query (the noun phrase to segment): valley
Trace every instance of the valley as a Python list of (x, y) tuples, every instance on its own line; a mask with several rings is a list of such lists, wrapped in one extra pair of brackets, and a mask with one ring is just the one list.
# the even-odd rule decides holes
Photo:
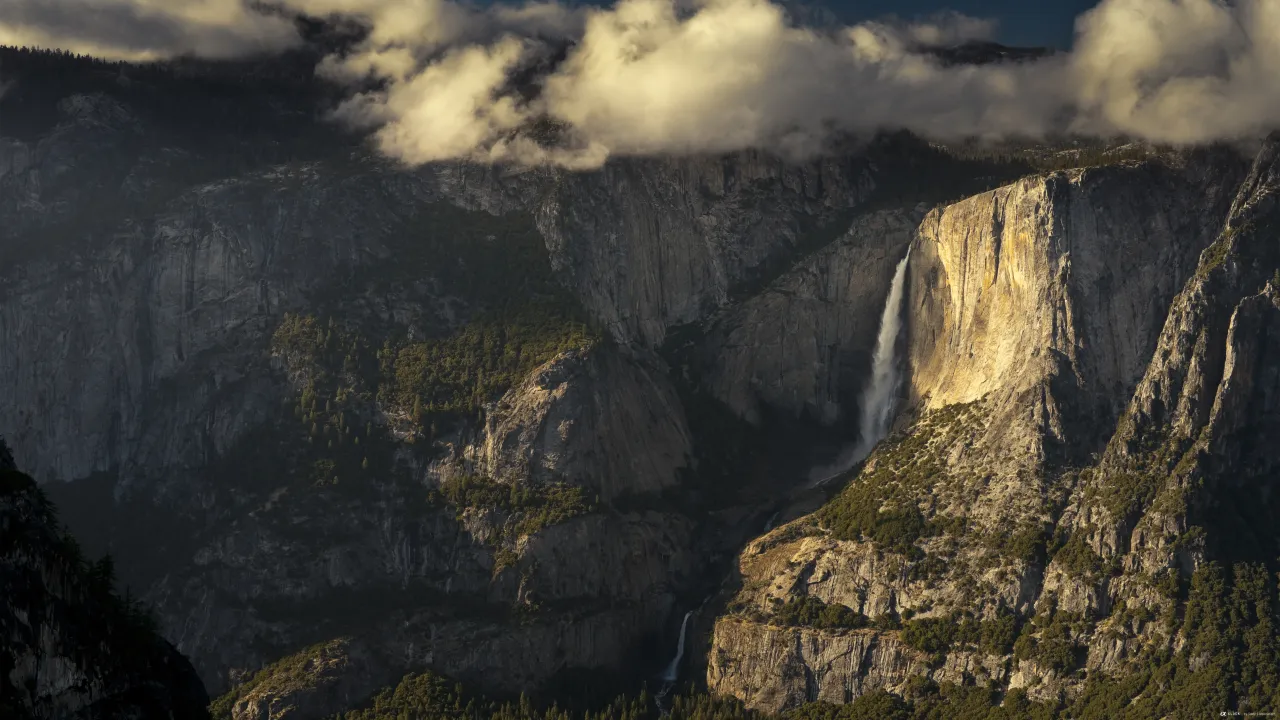
[[(599, 710), (621, 695), (711, 707), (734, 717), (913, 711), (977, 717), (1179, 717), (1231, 707), (1256, 711), (1280, 704), (1274, 484), (1280, 401), (1279, 142), (1170, 150), (1124, 146), (1047, 168), (1024, 156), (941, 147), (902, 133), (882, 133), (803, 164), (759, 152), (614, 159), (596, 171), (441, 162), (406, 169), (313, 117), (325, 94), (293, 76), (225, 75), (195, 63), (182, 74), (4, 52), (5, 68), (60, 69), (58, 84), (9, 91), (0, 110), (0, 433), (90, 557), (113, 556), (118, 584), (143, 601), (161, 637), (189, 660), (222, 719), (390, 718), (396, 689), (460, 704), (453, 680), (477, 697)], [(157, 98), (192, 83), (224, 88), (246, 112), (234, 127), (198, 129)]]

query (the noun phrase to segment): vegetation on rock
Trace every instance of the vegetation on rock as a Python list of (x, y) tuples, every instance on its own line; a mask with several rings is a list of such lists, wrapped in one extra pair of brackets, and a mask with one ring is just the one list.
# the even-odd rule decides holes
[(1088, 544), (1087, 540), (1082, 533), (1077, 532), (1072, 534), (1065, 544), (1054, 554), (1053, 559), (1064, 571), (1071, 575), (1085, 580), (1090, 583), (1097, 583), (1103, 578), (1107, 568), (1102, 559)]
[(967, 614), (958, 611), (947, 617), (913, 618), (904, 621), (901, 636), (904, 643), (910, 647), (929, 654), (944, 654), (953, 650), (975, 649), (990, 655), (1004, 655), (1010, 653), (1018, 636), (1019, 624), (1016, 616), (1009, 612), (1002, 612), (995, 619), (980, 621)]
[(392, 425), (432, 439), (461, 422), (474, 421), (485, 407), (539, 367), (564, 352), (585, 350), (599, 342), (599, 334), (586, 323), (580, 305), (556, 283), (543, 242), (527, 216), (472, 213), (445, 205), (431, 205), (406, 222), (392, 260), (359, 270), (344, 283), (357, 289), (380, 288), (390, 291), (393, 282), (434, 284), (434, 292), (457, 304), (450, 317), (418, 319), (427, 325), (425, 338), (399, 322), (356, 322), (339, 306), (322, 315), (286, 313), (272, 337), (271, 354), (280, 359), (300, 390), (294, 414), (321, 444), (353, 442), (373, 429), (371, 423)]
[(327, 658), (341, 659), (345, 640), (339, 639), (317, 644), (281, 659), (260, 670), (247, 680), (213, 701), (209, 706), (213, 720), (232, 720), (235, 704), (255, 691), (270, 690), (283, 694), (312, 685), (319, 671), (318, 666)]
[(665, 717), (675, 720), (742, 720), (762, 718), (759, 714), (748, 711), (738, 700), (697, 693), (677, 695), (669, 700), (668, 712), (661, 711), (653, 697), (643, 691), (633, 698), (621, 697), (596, 711), (574, 712), (553, 706), (549, 708), (536, 707), (526, 696), (514, 702), (498, 702), (467, 694), (462, 687), (431, 673), (407, 675), (396, 687), (386, 689), (379, 693), (364, 707), (335, 715), (332, 720), (401, 720), (406, 717), (415, 720), (656, 720)]
[(949, 447), (976, 420), (976, 404), (952, 406), (926, 415), (909, 431), (881, 444), (865, 467), (846, 488), (819, 511), (817, 517), (822, 527), (841, 540), (873, 542), (879, 549), (900, 553), (913, 560), (924, 556), (916, 544), (920, 539), (934, 535), (952, 526), (945, 518), (926, 519), (918, 503), (936, 487), (947, 482), (950, 476), (939, 450)]
[(800, 626), (834, 630), (866, 627), (869, 623), (869, 619), (845, 605), (824, 603), (821, 599), (807, 595), (793, 597), (784, 602), (774, 597), (775, 606), (769, 619), (772, 623), (789, 626)]
[(561, 523), (594, 510), (595, 504), (587, 499), (583, 488), (565, 483), (531, 484), (503, 484), (475, 475), (458, 475), (445, 480), (440, 489), (440, 496), (461, 513), (469, 509), (495, 511), (506, 517), (502, 532), (512, 539), (535, 533), (544, 528)]

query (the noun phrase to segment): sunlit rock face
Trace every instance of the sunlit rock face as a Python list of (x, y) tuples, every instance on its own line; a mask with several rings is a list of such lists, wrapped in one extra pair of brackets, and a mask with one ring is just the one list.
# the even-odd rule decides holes
[(921, 226), (917, 257), (913, 259), (910, 360), (913, 393), (932, 408), (973, 401), (996, 392), (1015, 396), (1065, 371), (1074, 375), (1087, 408), (1118, 414), (1150, 359), (1169, 302), (1193, 271), (1199, 254), (1218, 234), (1240, 177), (1233, 158), (1193, 156), (1174, 168), (1159, 164), (1091, 169), (1034, 177), (933, 212)]
[[(913, 239), (905, 345), (909, 411), (840, 495), (816, 514), (801, 517), (752, 542), (739, 557), (741, 588), (716, 627), (706, 676), (711, 686), (771, 712), (812, 700), (846, 702), (877, 687), (906, 692), (912, 677), (1024, 689), (1034, 698), (1079, 691), (1080, 671), (1120, 678), (1157, 647), (1180, 653), (1187, 639), (1178, 627), (1155, 622), (1186, 603), (1168, 590), (1213, 562), (1250, 562), (1270, 552), (1275, 541), (1264, 531), (1235, 531), (1273, 516), (1274, 461), (1256, 439), (1274, 425), (1277, 362), (1270, 329), (1277, 309), (1273, 144), (1266, 145), (1250, 166), (1232, 153), (1191, 153), (1171, 160), (1030, 177), (928, 213)], [(920, 621), (958, 625), (968, 612), (975, 638), (938, 649), (920, 643)], [(1003, 619), (1022, 618), (1029, 624), (1002, 643), (990, 641)], [(798, 615), (787, 607), (841, 607), (853, 614)], [(1057, 658), (1048, 653), (1056, 642), (1071, 651)], [(767, 673), (765, 659), (788, 670)]]

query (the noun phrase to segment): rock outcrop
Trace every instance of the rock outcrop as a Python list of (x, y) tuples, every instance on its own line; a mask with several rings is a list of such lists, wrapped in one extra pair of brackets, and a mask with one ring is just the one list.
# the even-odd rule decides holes
[(548, 482), (562, 480), (587, 488), (608, 503), (628, 495), (656, 494), (679, 484), (681, 470), (690, 467), (692, 443), (681, 402), (659, 360), (625, 357), (617, 352), (605, 351), (563, 357), (537, 370), (503, 398), (488, 414), (481, 438), (465, 452), (477, 472), (509, 482), (521, 481)]
[(741, 698), (751, 707), (774, 713), (808, 702), (848, 703), (870, 690), (898, 688), (912, 678), (928, 674), (927, 658), (902, 644), (896, 637), (871, 630), (836, 632), (805, 628), (754, 627), (740, 620), (730, 618), (718, 620), (715, 630), (717, 640), (709, 660), (708, 684), (714, 687), (731, 687), (739, 689)]

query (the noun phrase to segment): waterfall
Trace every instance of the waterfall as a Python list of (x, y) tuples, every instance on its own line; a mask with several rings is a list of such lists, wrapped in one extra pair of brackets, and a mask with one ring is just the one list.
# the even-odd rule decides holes
[(854, 459), (850, 466), (869, 455), (874, 446), (887, 435), (893, 416), (894, 406), (901, 379), (900, 367), (896, 357), (896, 346), (901, 326), (903, 297), (906, 271), (910, 255), (909, 248), (907, 254), (897, 265), (890, 292), (881, 318), (874, 358), (872, 378), (863, 393), (861, 410), (860, 441), (855, 448)]
[(766, 533), (773, 529), (778, 518), (782, 511), (777, 511), (772, 514), (767, 521), (762, 531)]
[(833, 464), (815, 469), (809, 476), (813, 487), (821, 485), (842, 474), (867, 457), (878, 442), (886, 436), (893, 416), (894, 406), (901, 379), (900, 367), (895, 354), (902, 316), (901, 309), (904, 291), (906, 271), (910, 255), (909, 247), (907, 255), (898, 263), (881, 319), (873, 359), (872, 374), (863, 390), (858, 442), (845, 450)]
[(692, 609), (685, 614), (681, 625), (676, 654), (666, 668), (661, 677), (665, 683), (675, 683), (678, 678), (679, 669), (685, 650), (686, 633), (688, 624), (694, 613)]

